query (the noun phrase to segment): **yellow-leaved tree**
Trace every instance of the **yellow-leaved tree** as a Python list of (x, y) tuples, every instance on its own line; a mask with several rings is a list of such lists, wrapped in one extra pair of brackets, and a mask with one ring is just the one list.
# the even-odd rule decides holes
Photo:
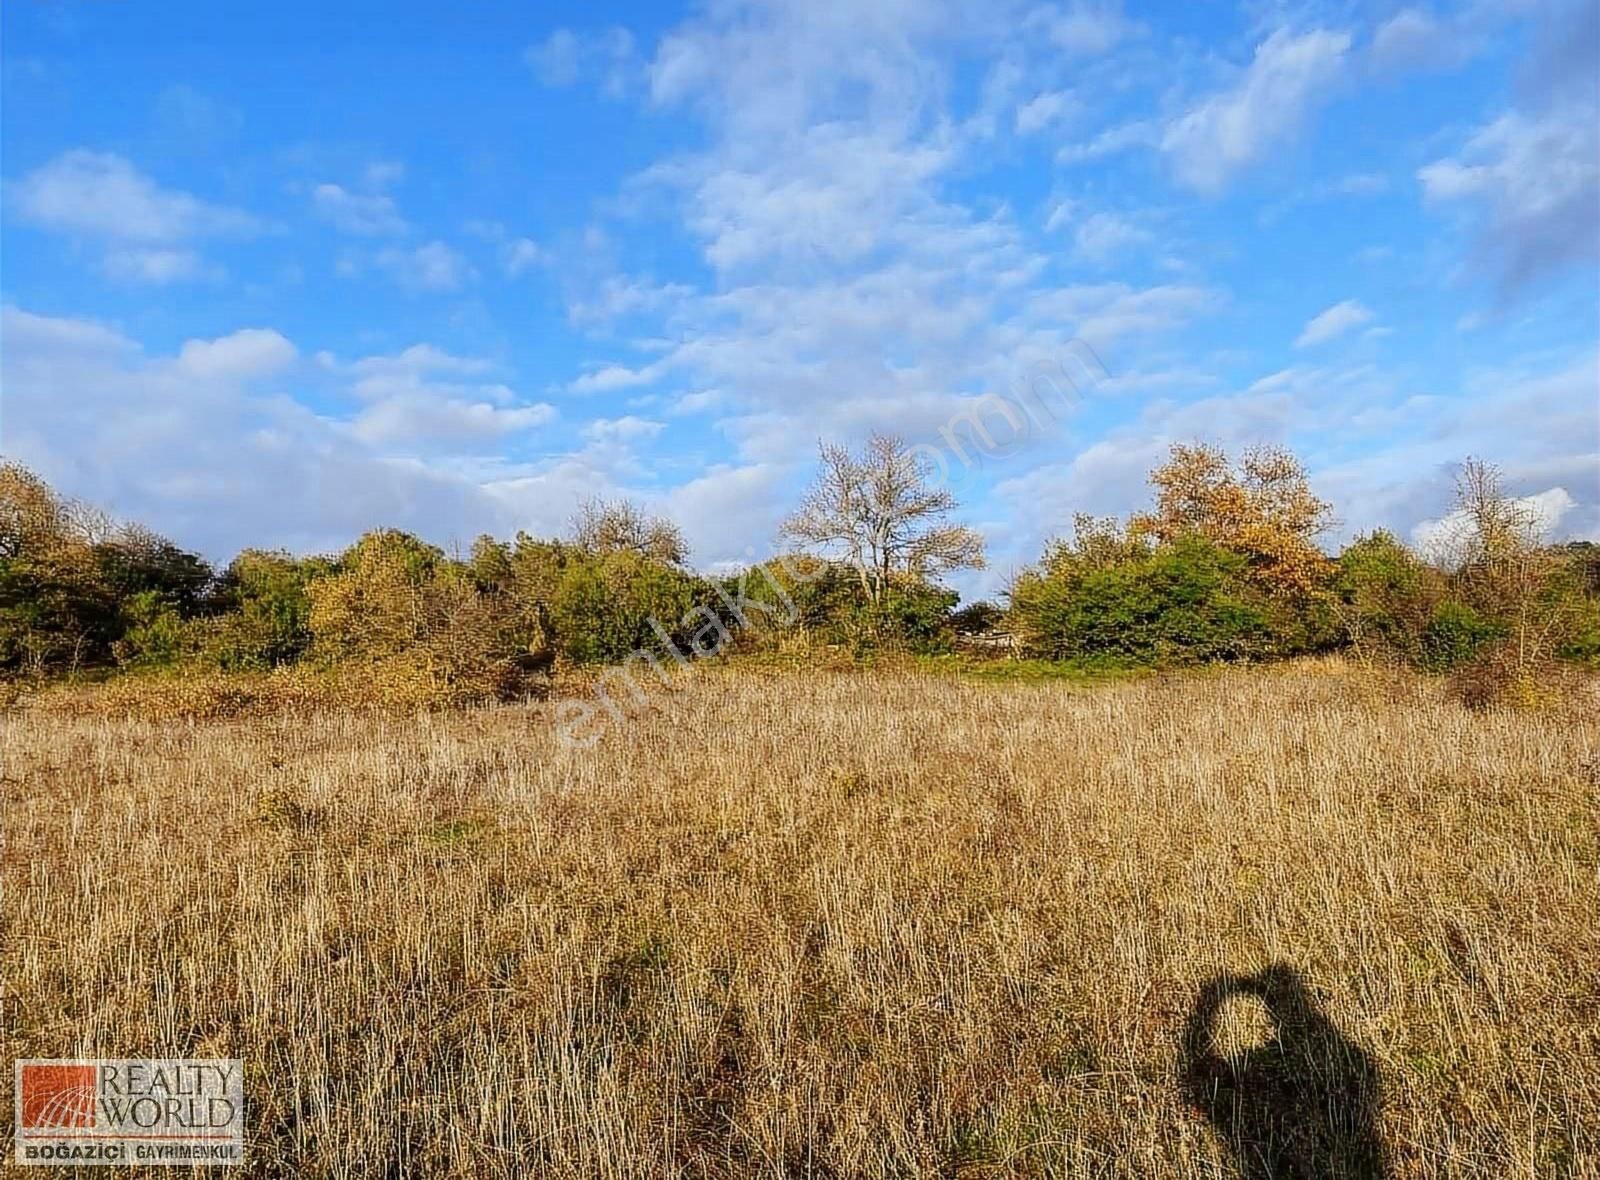
[(1271, 593), (1286, 595), (1305, 595), (1324, 585), (1334, 567), (1315, 540), (1332, 525), (1330, 505), (1312, 492), (1301, 460), (1285, 449), (1269, 445), (1249, 449), (1235, 465), (1222, 450), (1205, 444), (1173, 445), (1168, 461), (1153, 471), (1149, 479), (1157, 492), (1154, 510), (1131, 518), (1129, 537), (1165, 543), (1189, 534), (1199, 535), (1248, 559), (1251, 578)]

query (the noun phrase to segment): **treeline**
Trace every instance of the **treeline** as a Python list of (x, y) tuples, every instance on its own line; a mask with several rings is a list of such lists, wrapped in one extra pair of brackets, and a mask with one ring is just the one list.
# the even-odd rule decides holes
[(1316, 541), (1332, 525), (1331, 507), (1314, 495), (1296, 457), (1276, 447), (1251, 450), (1236, 465), (1214, 447), (1180, 445), (1152, 475), (1154, 507), (1125, 521), (1079, 516), (1073, 540), (1051, 545), (1040, 564), (1018, 578), (1011, 592), (1010, 620), (1025, 651), (1036, 656), (1165, 664), (1279, 658), (1341, 650), (1455, 676), (1464, 696), (1473, 701), (1537, 695), (1554, 662), (1600, 657), (1600, 547), (1588, 542), (1547, 545), (1534, 510), (1504, 494), (1495, 468), (1469, 459), (1459, 476), (1455, 509), (1425, 554), (1383, 531), (1373, 532), (1329, 557)]
[(825, 447), (818, 482), (784, 532), (810, 549), (722, 579), (693, 572), (678, 528), (625, 502), (586, 505), (566, 539), (480, 537), (463, 556), (389, 528), (369, 532), (338, 556), (312, 558), (247, 549), (221, 570), (140, 526), (119, 525), (14, 464), (0, 465), (0, 672), (15, 678), (178, 666), (234, 671), (335, 667), (406, 689), (409, 699), (511, 699), (535, 689), (556, 664), (608, 664), (643, 653), (757, 649), (942, 652), (968, 640), (1040, 659), (1152, 665), (1278, 658), (1340, 649), (1463, 675), (1490, 696), (1525, 686), (1552, 660), (1600, 657), (1600, 548), (1587, 543), (1550, 547), (1486, 465), (1469, 463), (1463, 473), (1457, 534), (1445, 551), (1421, 555), (1386, 533), (1368, 535), (1331, 557), (1316, 542), (1331, 520), (1292, 454), (1255, 450), (1235, 464), (1211, 447), (1180, 447), (1152, 475), (1154, 506), (1126, 521), (1078, 517), (1072, 540), (1052, 544), (1039, 563), (1013, 580), (1006, 608), (980, 602), (956, 611), (957, 596), (932, 580), (939, 572), (982, 563), (981, 537), (944, 519), (955, 503), (890, 440), (874, 439), (860, 456)]
[(705, 649), (695, 638), (714, 619), (720, 635), (747, 646), (846, 644), (858, 652), (883, 643), (904, 643), (925, 651), (941, 645), (956, 594), (924, 582), (899, 584), (875, 603), (860, 593), (855, 573), (842, 565), (798, 557), (732, 578), (707, 578), (688, 569), (684, 539), (674, 524), (625, 502), (588, 504), (565, 539), (479, 537), (466, 555), (453, 555), (397, 529), (374, 529), (337, 556), (301, 556), (247, 549), (220, 570), (138, 525), (118, 526), (106, 514), (62, 496), (20, 465), (0, 464), (0, 674), (36, 678), (100, 671), (181, 666), (228, 671), (259, 671), (295, 665), (355, 670), (404, 699), (510, 699), (535, 688), (558, 661), (576, 665), (618, 663), (639, 650)]

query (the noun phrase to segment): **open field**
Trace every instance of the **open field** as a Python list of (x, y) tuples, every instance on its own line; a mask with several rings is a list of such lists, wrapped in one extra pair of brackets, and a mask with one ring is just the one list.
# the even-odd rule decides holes
[(0, 725), (5, 820), (3, 1034), (8, 1056), (241, 1056), (247, 1063), (254, 1174), (281, 1176), (1218, 1176), (1386, 1172), (1397, 1177), (1600, 1176), (1600, 920), (1596, 916), (1598, 711), (1467, 714), (1426, 680), (1388, 679), (1335, 663), (1098, 685), (999, 685), (919, 674), (705, 673), (586, 752), (559, 745), (541, 706), (405, 718), (349, 713), (201, 724), (11, 714)]

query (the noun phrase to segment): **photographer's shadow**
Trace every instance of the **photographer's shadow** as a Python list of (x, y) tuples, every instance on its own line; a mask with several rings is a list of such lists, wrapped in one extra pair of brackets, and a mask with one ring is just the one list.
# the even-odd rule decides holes
[[(1297, 970), (1278, 963), (1252, 976), (1221, 975), (1202, 988), (1184, 1035), (1182, 1083), (1187, 1099), (1206, 1115), (1232, 1149), (1244, 1180), (1382, 1180), (1390, 1176), (1379, 1131), (1380, 1075), (1369, 1055), (1342, 1034), (1324, 1015)], [(1219, 1014), (1230, 997), (1259, 998), (1275, 1026), (1275, 1035), (1264, 1043), (1238, 1052), (1220, 1053), (1214, 1041)]]

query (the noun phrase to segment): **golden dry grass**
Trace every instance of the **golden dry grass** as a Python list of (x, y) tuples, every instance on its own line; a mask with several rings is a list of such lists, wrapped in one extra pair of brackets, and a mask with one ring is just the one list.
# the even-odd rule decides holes
[[(1395, 1177), (1600, 1175), (1600, 932), (1596, 916), (1596, 715), (1466, 713), (1426, 681), (1385, 681), (1332, 664), (1094, 687), (996, 686), (926, 675), (705, 674), (586, 753), (556, 743), (543, 706), (406, 718), (342, 713), (206, 723), (14, 714), (0, 725), (5, 835), (4, 1037), (9, 1056), (239, 1056), (247, 1061), (253, 1173), (288, 1176), (1232, 1176), (1240, 1161), (1184, 1094), (1182, 1044), (1196, 996), (1219, 974), (1291, 965), (1356, 1056), (1363, 1049), (1383, 1083), (1380, 1129)], [(1244, 1051), (1275, 1035), (1259, 1009), (1236, 1001), (1216, 1031), (1219, 1052)]]

